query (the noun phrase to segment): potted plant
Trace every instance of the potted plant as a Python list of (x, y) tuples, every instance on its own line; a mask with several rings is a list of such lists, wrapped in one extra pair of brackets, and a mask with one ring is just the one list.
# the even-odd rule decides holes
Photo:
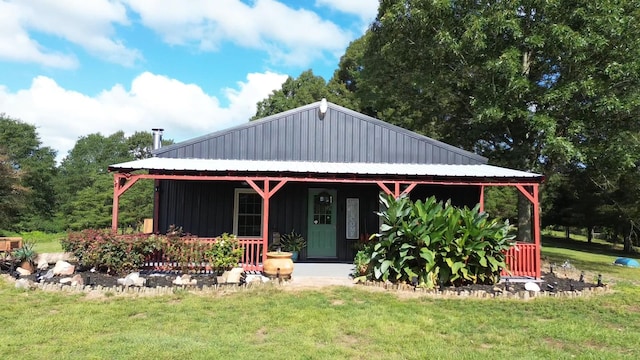
[(24, 242), (21, 248), (15, 249), (12, 253), (12, 257), (14, 261), (20, 263), (20, 267), (31, 272), (35, 271), (34, 270), (34, 263), (36, 259), (37, 255), (35, 250), (34, 243), (28, 242)]
[(293, 261), (298, 261), (299, 252), (306, 247), (306, 241), (302, 235), (296, 232), (292, 229), (291, 233), (283, 234), (280, 241), (281, 245), (283, 251), (291, 252)]

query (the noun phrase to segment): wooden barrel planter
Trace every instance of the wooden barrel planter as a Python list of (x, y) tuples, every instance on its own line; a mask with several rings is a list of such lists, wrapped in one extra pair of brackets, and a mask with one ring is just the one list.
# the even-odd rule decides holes
[(267, 252), (265, 261), (263, 271), (266, 276), (270, 278), (279, 278), (290, 279), (294, 268), (294, 264), (291, 258), (293, 253), (289, 252)]

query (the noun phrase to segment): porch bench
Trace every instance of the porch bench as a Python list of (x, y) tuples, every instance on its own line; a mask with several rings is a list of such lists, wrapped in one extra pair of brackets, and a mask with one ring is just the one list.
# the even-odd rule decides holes
[(22, 247), (22, 238), (20, 237), (0, 237), (0, 252), (10, 252), (14, 250)]
[(4, 261), (8, 259), (12, 251), (22, 247), (22, 237), (0, 237), (0, 261)]

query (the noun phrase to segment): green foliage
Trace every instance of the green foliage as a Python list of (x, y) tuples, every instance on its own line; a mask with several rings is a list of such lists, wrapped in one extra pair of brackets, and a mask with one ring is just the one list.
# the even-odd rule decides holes
[(307, 244), (305, 239), (301, 234), (297, 233), (292, 229), (290, 233), (282, 234), (280, 242), (281, 246), (281, 250), (289, 252), (294, 251), (299, 252), (306, 247)]
[[(391, 0), (381, 2), (377, 16), (368, 33), (355, 94), (361, 110), (371, 110), (381, 119), (487, 156), (497, 165), (545, 173), (548, 179), (560, 174), (557, 180), (568, 182), (544, 188), (545, 209), (553, 211), (545, 219), (558, 224), (569, 223), (587, 227), (603, 222), (624, 234), (628, 245), (640, 222), (638, 197), (640, 150), (640, 15), (637, 0), (599, 1), (498, 1), (492, 2)], [(564, 195), (564, 189), (576, 192)]]
[(106, 230), (87, 229), (79, 232), (70, 232), (66, 238), (61, 241), (62, 248), (68, 252), (72, 252), (82, 266), (93, 267), (100, 271), (119, 274), (140, 269), (149, 257), (162, 258), (164, 269), (169, 270), (174, 270), (178, 269), (185, 273), (193, 271), (199, 272), (205, 269), (208, 265), (214, 270), (225, 270), (237, 266), (240, 261), (243, 251), (235, 235), (223, 234), (213, 242), (205, 241), (193, 236), (183, 234), (180, 228), (171, 228), (167, 235), (156, 235), (140, 234), (122, 235), (114, 234)]
[(217, 237), (209, 250), (204, 253), (209, 260), (213, 269), (220, 270), (227, 270), (237, 266), (240, 261), (243, 254), (243, 250), (239, 245), (236, 235), (232, 234), (224, 233), (219, 237)]
[(28, 241), (24, 241), (21, 247), (12, 251), (11, 255), (13, 259), (19, 262), (25, 262), (34, 263), (37, 256), (37, 252), (35, 250), (35, 243)]
[(377, 214), (384, 220), (378, 233), (371, 236), (378, 241), (365, 248), (369, 256), (373, 278), (385, 281), (411, 282), (415, 277), (420, 285), (430, 288), (439, 284), (496, 283), (499, 279), (501, 269), (506, 268), (504, 251), (512, 245), (513, 236), (508, 234), (511, 228), (507, 221), (503, 222), (496, 219), (490, 220), (487, 214), (479, 212), (477, 206), (473, 209), (453, 207), (449, 202), (444, 203), (436, 201), (434, 196), (423, 201), (419, 200), (413, 203), (406, 195), (396, 199), (392, 196), (381, 195), (380, 200), (387, 210)]
[(12, 224), (17, 220), (20, 212), (24, 207), (24, 193), (28, 190), (20, 185), (20, 178), (21, 172), (13, 167), (6, 154), (3, 154), (3, 149), (0, 144), (0, 230), (12, 228)]
[(106, 271), (107, 273), (122, 274), (134, 270), (140, 269), (144, 263), (145, 258), (150, 255), (155, 251), (161, 248), (162, 240), (160, 237), (153, 235), (116, 235), (106, 230), (87, 229), (79, 232), (70, 232), (66, 239), (61, 240), (62, 247), (65, 251), (73, 253), (80, 265), (95, 268), (100, 271)]
[(275, 91), (265, 99), (257, 103), (257, 111), (251, 120), (255, 120), (319, 101), (324, 98), (333, 103), (344, 106), (351, 106), (350, 98), (351, 93), (347, 91), (343, 84), (335, 81), (330, 81), (328, 85), (325, 80), (320, 76), (315, 76), (312, 70), (307, 70), (300, 74), (298, 78), (289, 77), (282, 85), (281, 89)]
[(58, 174), (55, 165), (55, 152), (47, 147), (42, 147), (35, 126), (23, 122), (0, 113), (0, 229), (19, 231), (26, 229), (43, 230), (47, 225), (51, 225), (56, 209), (56, 194), (53, 187), (54, 178)]
[(354, 258), (354, 272), (353, 274), (354, 278), (365, 276), (369, 273), (370, 255), (364, 250), (358, 250)]

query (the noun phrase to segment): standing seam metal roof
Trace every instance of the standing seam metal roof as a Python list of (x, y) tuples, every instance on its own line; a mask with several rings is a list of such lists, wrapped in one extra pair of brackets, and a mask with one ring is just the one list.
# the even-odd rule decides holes
[(320, 102), (311, 104), (277, 114), (232, 128), (216, 132), (179, 143), (154, 151), (157, 157), (252, 160), (331, 162), (358, 163), (412, 163), (435, 164), (479, 164), (488, 163), (486, 158), (388, 123), (331, 103), (324, 117), (320, 118), (318, 109)]

